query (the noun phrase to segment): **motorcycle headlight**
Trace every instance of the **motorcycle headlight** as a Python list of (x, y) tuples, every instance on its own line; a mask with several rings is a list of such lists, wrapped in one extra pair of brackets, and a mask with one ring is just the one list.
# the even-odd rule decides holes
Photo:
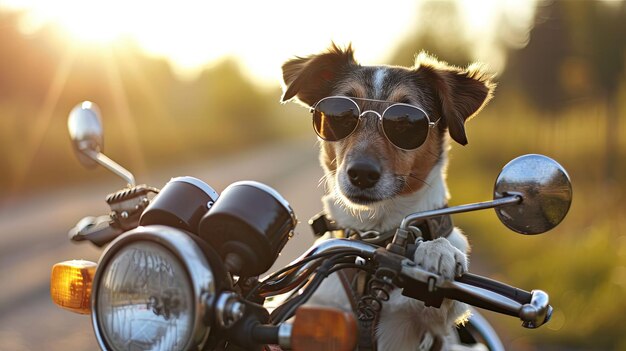
[(101, 347), (108, 350), (185, 350), (195, 348), (205, 342), (210, 330), (210, 321), (207, 314), (216, 294), (216, 281), (210, 265), (202, 251), (186, 232), (168, 226), (147, 226), (138, 228), (121, 236), (110, 245), (102, 256), (94, 279), (92, 299), (92, 321), (96, 335)]

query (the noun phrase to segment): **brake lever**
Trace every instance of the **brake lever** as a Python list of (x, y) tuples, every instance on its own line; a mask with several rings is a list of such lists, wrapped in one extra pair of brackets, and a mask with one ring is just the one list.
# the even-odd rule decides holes
[(111, 209), (111, 214), (95, 217), (91, 216), (85, 217), (78, 222), (68, 233), (69, 239), (73, 241), (81, 241), (88, 240), (100, 248), (110, 242), (125, 231), (136, 228), (139, 224), (139, 220), (142, 213), (149, 203), (148, 194), (153, 193), (158, 193), (159, 189), (142, 185), (138, 185), (125, 188), (108, 195), (105, 200)]
[(412, 281), (404, 284), (403, 295), (422, 300), (428, 306), (439, 307), (445, 298), (461, 301), (477, 307), (520, 318), (525, 328), (537, 328), (550, 320), (553, 309), (549, 304), (548, 294), (540, 290), (535, 290), (528, 292), (487, 278), (472, 274), (463, 276), (454, 281), (445, 279), (443, 277), (418, 267), (411, 260), (404, 260), (402, 264), (401, 274)]
[(69, 230), (68, 235), (69, 239), (77, 242), (87, 240), (99, 247), (103, 246), (110, 242), (125, 231), (124, 230), (114, 225), (115, 223), (109, 214), (97, 217), (90, 216), (82, 218), (75, 226)]

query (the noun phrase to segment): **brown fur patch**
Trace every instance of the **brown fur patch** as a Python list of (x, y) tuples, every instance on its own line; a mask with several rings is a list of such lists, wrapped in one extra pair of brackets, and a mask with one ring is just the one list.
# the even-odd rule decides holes
[[(419, 190), (425, 186), (429, 186), (427, 183), (427, 178), (431, 171), (439, 161), (443, 146), (442, 135), (431, 130), (426, 141), (419, 149), (415, 151), (411, 158), (402, 164), (398, 164), (395, 169), (402, 174), (407, 174), (407, 182), (401, 193), (402, 194), (408, 194)], [(406, 166), (410, 172), (407, 173), (403, 173)]]
[(461, 145), (465, 145), (468, 143), (464, 127), (465, 121), (479, 113), (492, 97), (496, 84), (491, 81), (493, 77), (487, 73), (483, 65), (476, 63), (471, 65), (466, 69), (459, 68), (438, 60), (422, 51), (416, 58), (416, 69), (434, 89), (439, 99), (439, 105), (444, 123), (448, 127), (451, 137)]

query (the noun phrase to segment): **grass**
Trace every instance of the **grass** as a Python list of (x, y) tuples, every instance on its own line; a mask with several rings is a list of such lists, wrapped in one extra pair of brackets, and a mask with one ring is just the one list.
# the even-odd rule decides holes
[[(622, 332), (626, 309), (626, 220), (626, 205), (624, 201), (624, 161), (617, 165), (619, 177), (610, 182), (604, 178), (605, 149), (603, 109), (598, 105), (579, 106), (563, 112), (557, 116), (542, 115), (525, 107), (524, 103), (510, 96), (505, 96), (506, 104), (499, 103), (489, 107), (477, 118), (469, 122), (470, 148), (453, 147), (449, 179), (454, 204), (488, 199), (495, 176), (508, 159), (527, 153), (542, 153), (554, 158), (568, 170), (573, 184), (574, 199), (567, 217), (558, 227), (543, 235), (528, 237), (514, 234), (498, 223), (495, 215), (489, 211), (478, 214), (465, 214), (457, 217), (457, 222), (467, 233), (474, 247), (473, 256), (486, 263), (486, 272), (493, 277), (523, 288), (538, 288), (548, 292), (555, 310), (553, 320), (539, 330), (525, 330), (519, 326), (519, 321), (506, 317), (496, 317), (497, 325), (502, 325), (513, 342), (509, 348), (524, 350), (547, 349), (552, 346), (557, 349), (585, 349), (620, 350), (626, 348), (626, 335)], [(624, 160), (626, 121), (622, 118), (620, 130), (621, 142), (619, 160)]]

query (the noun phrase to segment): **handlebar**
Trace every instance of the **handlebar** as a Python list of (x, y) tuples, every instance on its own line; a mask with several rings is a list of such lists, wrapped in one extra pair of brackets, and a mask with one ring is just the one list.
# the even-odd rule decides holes
[(332, 239), (324, 241), (313, 247), (293, 262), (289, 267), (294, 267), (282, 272), (278, 280), (272, 280), (271, 277), (265, 279), (265, 285), (259, 289), (259, 295), (266, 297), (280, 294), (292, 290), (304, 281), (317, 266), (313, 258), (326, 254), (347, 252), (365, 259), (376, 260), (378, 255), (385, 255), (399, 261), (401, 265), (399, 275), (403, 278), (398, 286), (403, 289), (404, 295), (424, 301), (429, 306), (439, 306), (444, 298), (452, 299), (495, 312), (521, 318), (525, 328), (536, 328), (542, 325), (550, 319), (552, 311), (547, 294), (540, 290), (527, 291), (481, 276), (469, 273), (452, 280), (448, 280), (434, 273), (429, 272), (417, 266), (413, 261), (399, 255), (386, 251), (381, 252), (379, 248), (369, 243), (345, 239)]

